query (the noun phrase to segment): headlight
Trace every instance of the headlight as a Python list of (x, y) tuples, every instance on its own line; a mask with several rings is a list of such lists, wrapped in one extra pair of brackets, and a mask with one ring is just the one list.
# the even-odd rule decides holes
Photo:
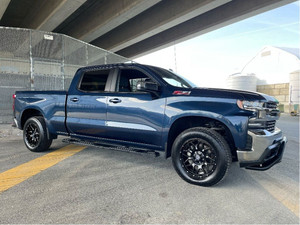
[(237, 104), (239, 108), (246, 110), (254, 111), (263, 110), (263, 104), (264, 104), (263, 102), (255, 101), (247, 101), (237, 100)]

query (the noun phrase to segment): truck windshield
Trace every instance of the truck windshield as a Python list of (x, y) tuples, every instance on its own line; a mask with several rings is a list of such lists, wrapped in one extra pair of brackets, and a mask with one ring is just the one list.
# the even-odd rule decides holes
[(149, 66), (152, 70), (162, 77), (162, 79), (172, 86), (186, 88), (191, 88), (196, 87), (196, 85), (189, 81), (187, 79), (180, 76), (171, 71), (164, 69), (152, 66)]

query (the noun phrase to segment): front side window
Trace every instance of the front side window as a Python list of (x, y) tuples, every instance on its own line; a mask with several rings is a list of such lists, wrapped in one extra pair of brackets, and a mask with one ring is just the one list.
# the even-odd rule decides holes
[(140, 71), (139, 70), (129, 69), (124, 69), (120, 71), (120, 73), (117, 87), (117, 91), (120, 92), (138, 92), (137, 88), (136, 87), (138, 82), (140, 81), (144, 81), (148, 80), (151, 81), (151, 79), (146, 75)]
[(105, 88), (106, 84), (109, 74), (109, 70), (102, 70), (100, 71), (96, 71), (88, 72), (84, 73), (83, 77), (80, 84), (79, 88), (81, 91), (90, 92), (101, 92), (105, 91)]

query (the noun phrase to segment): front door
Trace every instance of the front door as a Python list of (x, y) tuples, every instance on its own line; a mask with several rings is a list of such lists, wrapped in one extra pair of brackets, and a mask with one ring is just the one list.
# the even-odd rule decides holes
[(163, 148), (161, 141), (162, 141), (162, 127), (164, 115), (165, 103), (165, 99), (154, 96), (147, 92), (140, 92), (136, 90), (136, 83), (142, 79), (151, 79), (144, 73), (138, 70), (132, 69), (123, 69), (119, 71), (115, 91), (108, 96), (107, 103), (108, 103), (107, 110), (107, 119), (106, 126), (108, 138), (116, 139), (128, 142), (129, 143), (138, 143), (144, 145), (149, 148)]

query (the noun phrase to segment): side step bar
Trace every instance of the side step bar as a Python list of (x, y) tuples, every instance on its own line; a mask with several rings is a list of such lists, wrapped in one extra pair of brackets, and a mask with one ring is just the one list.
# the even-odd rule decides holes
[(113, 145), (108, 143), (102, 142), (96, 141), (98, 142), (92, 142), (84, 141), (77, 139), (69, 138), (71, 139), (65, 139), (61, 140), (65, 143), (66, 143), (89, 146), (93, 147), (104, 148), (117, 151), (127, 152), (141, 154), (149, 154), (155, 156), (153, 157), (157, 157), (161, 155), (157, 152), (153, 150), (146, 149), (140, 148), (135, 148), (118, 145)]

